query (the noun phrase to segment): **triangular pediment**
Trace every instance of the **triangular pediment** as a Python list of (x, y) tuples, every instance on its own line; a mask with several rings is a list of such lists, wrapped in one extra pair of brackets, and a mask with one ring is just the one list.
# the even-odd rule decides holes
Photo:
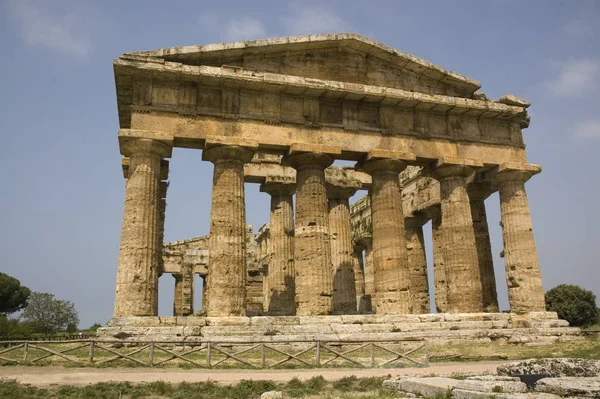
[(150, 57), (193, 66), (231, 66), (259, 72), (267, 72), (311, 78), (393, 88), (423, 93), (468, 98), (480, 87), (480, 83), (407, 53), (397, 50), (356, 34), (346, 33), (342, 34), (314, 35), (277, 38), (272, 39), (193, 46), (175, 47), (150, 51), (141, 51), (127, 54), (138, 56)]

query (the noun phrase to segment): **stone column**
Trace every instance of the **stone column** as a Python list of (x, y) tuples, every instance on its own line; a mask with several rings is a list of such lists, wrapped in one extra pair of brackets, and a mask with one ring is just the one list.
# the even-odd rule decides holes
[(430, 307), (428, 277), (423, 232), (422, 226), (428, 221), (427, 218), (421, 215), (416, 215), (405, 218), (407, 251), (408, 253), (410, 304), (410, 313), (415, 314), (422, 314), (429, 313)]
[(327, 198), (324, 169), (332, 164), (334, 159), (328, 155), (320, 153), (295, 153), (284, 158), (284, 162), (296, 169), (296, 220), (294, 246), (296, 281), (296, 315), (326, 315), (332, 313), (332, 270)]
[(479, 183), (473, 183), (468, 186), (468, 193), (470, 201), (474, 231), (476, 243), (482, 290), (482, 294), (483, 308), (485, 312), (497, 312), (499, 311), (491, 245), (485, 205), (484, 200), (494, 191), (486, 185)]
[(125, 201), (118, 268), (117, 272), (116, 295), (114, 317), (135, 316), (151, 316), (156, 315), (158, 269), (157, 226), (159, 216), (158, 207), (158, 195), (161, 158), (171, 156), (171, 147), (163, 142), (147, 139), (129, 139), (121, 144), (121, 152), (130, 158), (128, 177), (126, 185)]
[(265, 282), (266, 296), (266, 310), (272, 315), (295, 315), (295, 280), (294, 257), (294, 220), (293, 197), (296, 185), (283, 182), (275, 181), (267, 177), (266, 181), (260, 188), (261, 192), (266, 192), (271, 196), (270, 207), (270, 235), (269, 239), (270, 245), (270, 255), (268, 270), (268, 278)]
[(181, 272), (172, 274), (175, 280), (173, 307), (173, 316), (188, 316), (193, 314), (194, 305), (193, 301), (194, 291), (194, 267), (190, 264), (182, 264)]
[(357, 311), (356, 293), (355, 268), (353, 257), (352, 230), (350, 220), (349, 198), (354, 195), (360, 186), (360, 182), (347, 179), (343, 182), (328, 183), (327, 188), (329, 200), (329, 220), (332, 266), (333, 290), (333, 314), (351, 314)]
[(219, 145), (203, 150), (203, 160), (209, 161), (214, 164), (209, 251), (207, 311), (207, 316), (245, 316), (246, 302), (246, 244), (245, 240), (246, 232), (244, 193), (244, 172), (243, 165), (252, 159), (254, 151), (245, 147)]
[(447, 285), (445, 267), (443, 255), (444, 255), (444, 250), (447, 246), (444, 241), (444, 235), (442, 234), (441, 213), (436, 214), (432, 218), (432, 236), (433, 258), (434, 287), (434, 291), (436, 310), (439, 313), (446, 313), (448, 310), (447, 289)]
[(357, 309), (356, 309), (358, 313), (365, 313), (366, 311), (365, 285), (363, 268), (364, 270), (364, 264), (362, 248), (357, 245), (353, 245), (353, 252), (352, 254), (354, 271), (355, 281), (355, 286)]
[(375, 297), (374, 309), (377, 314), (408, 314), (410, 309), (409, 276), (402, 198), (398, 175), (407, 165), (404, 161), (393, 159), (377, 159), (362, 163), (361, 168), (372, 176), (371, 203)]
[(440, 181), (441, 220), (444, 249), (442, 248), (447, 289), (447, 311), (451, 313), (475, 313), (483, 311), (482, 296), (479, 267), (475, 237), (466, 180), (475, 171), (470, 165), (458, 163), (450, 163), (440, 159), (432, 174)]
[(508, 295), (511, 312), (518, 313), (545, 311), (545, 303), (539, 263), (533, 231), (529, 207), (524, 183), (533, 175), (539, 173), (542, 169), (537, 165), (504, 164), (500, 166), (498, 171), (491, 179), (499, 188), (504, 248), (504, 257), (508, 290)]
[(364, 245), (365, 250), (364, 259), (364, 270), (365, 292), (365, 311), (369, 313), (374, 312), (375, 283), (374, 274), (375, 274), (373, 256), (373, 241), (371, 236), (363, 237), (362, 241)]
[[(158, 212), (157, 235), (157, 250), (158, 277), (162, 276), (164, 269), (163, 256), (164, 234), (164, 230), (166, 206), (166, 200), (168, 185), (168, 181), (160, 181), (158, 193)], [(155, 314), (158, 314), (158, 294), (155, 297)], [(162, 162), (161, 165), (161, 176), (163, 173), (163, 168), (168, 168), (168, 163)], [(156, 284), (156, 290), (158, 293), (158, 278)]]

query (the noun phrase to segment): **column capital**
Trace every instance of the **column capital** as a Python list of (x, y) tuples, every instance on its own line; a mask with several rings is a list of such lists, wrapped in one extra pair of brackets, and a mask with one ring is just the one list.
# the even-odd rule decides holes
[(442, 157), (435, 161), (431, 166), (431, 175), (438, 180), (450, 177), (467, 177), (474, 173), (475, 170), (484, 166), (482, 162), (478, 160), (469, 158)]
[(470, 201), (482, 201), (488, 198), (492, 194), (496, 191), (496, 189), (491, 182), (487, 181), (474, 181), (467, 184), (467, 190), (469, 197)]
[[(162, 181), (168, 179), (169, 171), (169, 160), (163, 158), (160, 163), (160, 172), (159, 179)], [(129, 175), (130, 157), (123, 157), (121, 163), (123, 174), (123, 178), (127, 179)]]
[(430, 219), (426, 214), (420, 212), (416, 212), (411, 215), (406, 216), (405, 219), (405, 225), (408, 227), (421, 227), (427, 223)]
[(224, 161), (239, 161), (243, 163), (247, 163), (251, 161), (255, 152), (255, 148), (233, 145), (215, 145), (213, 146), (206, 146), (202, 153), (202, 160), (214, 163)]
[(356, 164), (356, 168), (365, 172), (371, 175), (375, 174), (384, 173), (389, 173), (397, 175), (405, 169), (408, 165), (406, 161), (397, 159), (371, 159), (373, 160), (361, 161)]
[(296, 189), (295, 179), (291, 180), (288, 178), (283, 178), (267, 176), (265, 179), (265, 182), (260, 185), (260, 191), (268, 194), (272, 196), (277, 195), (287, 195), (291, 196), (295, 193)]
[(535, 164), (513, 163), (504, 163), (495, 167), (491, 170), (485, 173), (485, 177), (489, 178), (492, 183), (498, 186), (506, 182), (510, 182), (519, 181), (524, 183), (530, 179), (534, 175), (540, 173), (542, 169), (541, 166)]
[(332, 165), (334, 161), (334, 159), (331, 155), (323, 153), (301, 152), (293, 153), (289, 155), (285, 155), (282, 159), (282, 164), (291, 166), (295, 169), (316, 168), (324, 170), (326, 168)]
[(122, 155), (129, 157), (141, 155), (154, 155), (163, 158), (170, 157), (172, 153), (172, 146), (162, 141), (143, 138), (128, 138), (126, 139), (120, 140), (120, 150)]

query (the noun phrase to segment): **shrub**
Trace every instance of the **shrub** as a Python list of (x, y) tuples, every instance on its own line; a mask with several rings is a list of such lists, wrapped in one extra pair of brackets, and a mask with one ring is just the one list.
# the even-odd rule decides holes
[(598, 310), (596, 302), (596, 296), (590, 291), (575, 285), (562, 284), (551, 289), (545, 294), (546, 308), (549, 311), (553, 311), (557, 312), (559, 318), (566, 320), (573, 326), (584, 326), (594, 324), (598, 321)]

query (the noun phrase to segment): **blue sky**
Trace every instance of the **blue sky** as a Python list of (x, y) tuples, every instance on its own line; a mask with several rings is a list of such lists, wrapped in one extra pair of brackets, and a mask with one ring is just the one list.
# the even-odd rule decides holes
[[(545, 290), (561, 283), (578, 284), (600, 295), (600, 267), (597, 251), (600, 240), (599, 185), (597, 155), (600, 151), (600, 1), (505, 0), (483, 1), (297, 1), (176, 1), (4, 0), (0, 6), (0, 43), (5, 55), (0, 66), (0, 168), (4, 177), (0, 190), (0, 270), (14, 276), (31, 289), (51, 293), (75, 303), (83, 328), (97, 321), (104, 324), (112, 313), (124, 190), (117, 139), (118, 123), (112, 61), (124, 52), (170, 47), (314, 33), (356, 32), (390, 46), (405, 51), (482, 82), (482, 89), (492, 100), (510, 92), (531, 102), (532, 126), (524, 132), (529, 162), (542, 164), (544, 171), (527, 184)], [(177, 149), (173, 154), (166, 226), (166, 241), (208, 234), (212, 164), (201, 161), (200, 151)], [(506, 285), (504, 281), (498, 196), (486, 200), (501, 304), (506, 309)], [(269, 197), (253, 185), (246, 185), (247, 218), (256, 228), (268, 221)], [(160, 315), (170, 315), (173, 279), (166, 274), (160, 281)]]

